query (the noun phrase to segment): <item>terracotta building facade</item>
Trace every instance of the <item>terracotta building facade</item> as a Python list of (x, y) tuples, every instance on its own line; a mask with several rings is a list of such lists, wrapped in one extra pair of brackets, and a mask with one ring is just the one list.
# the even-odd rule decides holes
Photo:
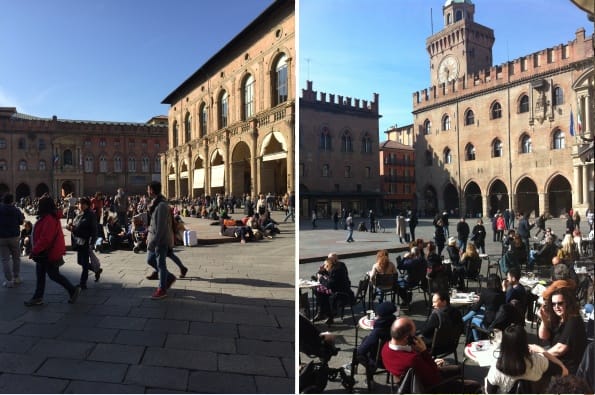
[(53, 197), (72, 193), (76, 196), (89, 196), (99, 192), (113, 195), (120, 186), (129, 194), (146, 193), (146, 186), (151, 180), (160, 179), (160, 153), (167, 149), (167, 120), (165, 116), (152, 118), (148, 123), (135, 123), (100, 121), (85, 121), (60, 119), (55, 116), (51, 118), (42, 118), (20, 113), (13, 107), (2, 107), (0, 111), (0, 193), (11, 193), (18, 199), (39, 197), (48, 191)]
[(382, 204), (382, 214), (394, 216), (408, 210), (416, 210), (415, 163), (415, 151), (413, 147), (393, 140), (388, 140), (380, 143), (379, 150), (379, 156), (380, 178), (382, 186), (383, 201)]
[(271, 193), (281, 195), (294, 189), (295, 83), (295, 1), (277, 1), (271, 5), (233, 39), (163, 100), (163, 104), (169, 104), (169, 148), (162, 157), (162, 182), (167, 197), (194, 197), (222, 194), (239, 197), (245, 194)]
[(473, 21), (476, 6), (469, 0), (447, 0), (443, 8), (444, 28), (427, 39), (426, 45), (430, 58), (432, 87), (413, 94), (418, 210), (428, 215), (444, 210), (476, 217), (492, 215), (495, 211), (511, 208), (516, 212), (529, 213), (533, 216), (545, 212), (557, 217), (572, 208), (583, 211), (593, 202), (593, 149), (585, 139), (593, 138), (593, 104), (595, 94), (593, 37), (585, 37), (585, 29), (578, 29), (573, 40), (496, 66), (491, 66), (494, 35), (492, 30)]
[(380, 211), (382, 198), (379, 175), (378, 132), (379, 125), (378, 94), (374, 94), (374, 100), (370, 101), (321, 92), (314, 91), (312, 81), (307, 81), (307, 89), (303, 89), (300, 101), (300, 120), (299, 141), (300, 147), (299, 170), (300, 214), (309, 217), (315, 211), (318, 217), (329, 217), (337, 210), (340, 214), (344, 208), (358, 215), (371, 210)]

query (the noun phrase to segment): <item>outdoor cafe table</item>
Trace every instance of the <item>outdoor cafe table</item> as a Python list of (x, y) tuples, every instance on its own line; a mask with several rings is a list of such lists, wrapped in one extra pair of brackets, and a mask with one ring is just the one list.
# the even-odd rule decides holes
[(488, 367), (492, 366), (496, 362), (499, 352), (499, 343), (494, 343), (489, 340), (481, 340), (479, 341), (473, 342), (466, 345), (464, 349), (464, 355), (468, 358), (474, 361), (481, 367)]
[(450, 304), (456, 307), (469, 306), (475, 303), (479, 300), (479, 295), (475, 294), (474, 292), (468, 293), (461, 292), (457, 292), (455, 296), (450, 296)]
[[(299, 281), (300, 299), (301, 300), (302, 295), (305, 295), (306, 301), (307, 304), (304, 307), (307, 312), (308, 318), (312, 319), (313, 316), (311, 312), (315, 312), (316, 308), (314, 304), (316, 300), (314, 292), (316, 288), (321, 283), (317, 281), (300, 279)], [(312, 306), (310, 306), (310, 303), (307, 290), (310, 289), (312, 294)]]
[[(369, 330), (371, 331), (374, 327), (374, 319), (373, 312), (372, 310), (368, 310), (366, 315), (362, 316), (358, 321), (358, 327), (365, 330)], [(397, 318), (398, 316), (399, 318), (400, 310), (399, 306), (396, 306), (396, 310), (394, 314)]]

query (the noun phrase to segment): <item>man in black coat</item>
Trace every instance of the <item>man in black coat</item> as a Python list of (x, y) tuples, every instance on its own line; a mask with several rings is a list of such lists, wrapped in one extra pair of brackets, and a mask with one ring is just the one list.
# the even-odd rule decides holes
[(470, 233), (470, 229), (469, 226), (466, 222), (464, 217), (462, 217), (458, 223), (457, 226), (457, 231), (458, 247), (460, 251), (464, 251), (466, 248), (467, 241)]
[(443, 327), (442, 337), (436, 340), (437, 344), (433, 347), (436, 354), (443, 353), (454, 338), (458, 339), (463, 330), (463, 324), (461, 312), (450, 305), (450, 298), (447, 291), (438, 291), (433, 294), (432, 299), (433, 310), (420, 332), (423, 337), (428, 349), (431, 349), (435, 328)]

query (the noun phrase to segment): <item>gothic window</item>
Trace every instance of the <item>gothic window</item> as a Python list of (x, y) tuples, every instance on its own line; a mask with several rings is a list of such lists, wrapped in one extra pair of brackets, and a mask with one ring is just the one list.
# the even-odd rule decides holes
[(19, 161), (18, 168), (19, 171), (27, 171), (27, 161), (23, 159)]
[(141, 171), (145, 173), (149, 172), (149, 159), (147, 156), (143, 156), (141, 160)]
[(107, 165), (107, 160), (105, 156), (103, 155), (101, 155), (99, 159), (99, 172), (102, 173), (106, 173), (107, 171), (108, 166)]
[(128, 172), (132, 173), (136, 172), (136, 159), (133, 157), (129, 157), (128, 160)]
[(491, 119), (498, 119), (502, 117), (502, 110), (501, 105), (497, 102), (496, 102), (492, 105), (491, 110)]
[(104, 147), (106, 147), (107, 143), (106, 144), (106, 140), (105, 138), (101, 138), (99, 142), (99, 146), (103, 148)]
[(85, 157), (84, 166), (84, 171), (87, 173), (92, 173), (93, 171), (94, 164), (93, 161), (93, 157), (89, 155)]
[(450, 130), (450, 117), (447, 115), (445, 115), (442, 120), (442, 129), (443, 131), (447, 131)]
[(184, 128), (185, 136), (185, 141), (183, 142), (187, 143), (191, 141), (192, 131), (192, 117), (191, 115), (188, 111), (185, 116)]
[(92, 143), (90, 138), (88, 138), (84, 140), (84, 144), (83, 142), (85, 148), (90, 148)]
[(4, 160), (0, 160), (0, 171), (7, 171), (7, 162)]
[(555, 87), (554, 90), (553, 101), (553, 105), (556, 106), (562, 105), (564, 102), (564, 98), (563, 91), (561, 87)]
[(351, 170), (351, 166), (350, 165), (346, 165), (344, 169), (344, 177), (347, 178), (351, 178), (352, 176)]
[(178, 122), (176, 121), (174, 121), (172, 133), (172, 143), (173, 147), (177, 147), (178, 145)]
[(0, 149), (6, 149), (7, 147), (7, 143), (5, 138), (0, 138)]
[(200, 124), (199, 137), (203, 137), (207, 134), (208, 128), (207, 129), (208, 122), (208, 118), (207, 107), (205, 103), (203, 103), (200, 108)]
[(430, 135), (431, 133), (431, 122), (429, 120), (425, 120), (425, 121), (423, 125), (424, 134), (426, 135)]
[(18, 149), (21, 150), (25, 150), (26, 148), (26, 139), (24, 138), (19, 138), (18, 141)]
[(224, 91), (220, 94), (219, 107), (219, 129), (222, 128), (227, 127), (228, 123), (228, 95), (226, 91)]
[(129, 150), (134, 150), (135, 148), (135, 140), (133, 139), (129, 139), (128, 142), (128, 146)]
[(353, 148), (351, 134), (347, 131), (345, 131), (342, 137), (341, 146), (341, 151), (344, 152), (353, 152)]
[(558, 130), (554, 133), (553, 138), (553, 149), (557, 150), (560, 149), (564, 149), (565, 147), (565, 139), (564, 134), (562, 131)]
[(331, 151), (331, 139), (330, 132), (328, 128), (324, 127), (321, 133), (320, 138), (320, 145), (319, 147), (321, 151)]
[(45, 139), (41, 138), (38, 141), (38, 150), (41, 151), (45, 150), (47, 146), (46, 141)]
[(364, 168), (364, 174), (365, 178), (371, 178), (371, 167), (368, 166)]
[(475, 148), (473, 144), (469, 143), (465, 148), (465, 160), (468, 161), (472, 161), (476, 159), (476, 153)]
[(45, 171), (47, 169), (47, 165), (45, 160), (40, 160), (38, 165), (38, 169), (41, 171)]
[(524, 134), (521, 138), (521, 152), (522, 154), (531, 153), (532, 151), (532, 143), (531, 139), (528, 135)]
[(529, 98), (527, 95), (523, 95), (520, 99), (519, 104), (519, 113), (524, 113), (529, 112)]
[(363, 137), (362, 140), (362, 153), (371, 153), (372, 151), (372, 142), (370, 137), (368, 133), (366, 132)]
[(142, 150), (146, 150), (147, 148), (147, 140), (142, 140), (141, 142), (141, 146)]
[(114, 158), (114, 172), (118, 172), (118, 173), (122, 172), (122, 160), (120, 156), (118, 155), (117, 154)]
[(322, 177), (329, 177), (330, 175), (330, 168), (328, 164), (324, 164), (322, 167)]
[(244, 116), (243, 119), (246, 120), (254, 115), (254, 98), (253, 100), (254, 92), (254, 79), (252, 75), (248, 75), (244, 82), (243, 87), (244, 110), (243, 113)]
[(470, 108), (465, 114), (465, 124), (466, 126), (473, 125), (475, 122), (474, 117), (474, 113)]
[(159, 173), (161, 172), (160, 165), (160, 160), (159, 156), (157, 156), (154, 161), (154, 171), (155, 173)]
[(288, 71), (287, 58), (284, 54), (276, 61), (275, 74), (274, 89), (274, 93), (273, 97), (275, 101), (273, 104), (275, 106), (284, 102), (288, 100)]
[(502, 157), (503, 153), (503, 150), (502, 143), (499, 139), (495, 139), (492, 144), (492, 157)]
[(445, 148), (443, 158), (443, 162), (446, 164), (451, 164), (452, 162), (452, 153), (450, 149), (449, 148)]

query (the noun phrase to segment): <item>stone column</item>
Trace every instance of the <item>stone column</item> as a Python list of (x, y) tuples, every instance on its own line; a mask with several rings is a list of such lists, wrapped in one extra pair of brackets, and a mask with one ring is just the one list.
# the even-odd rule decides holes
[(583, 186), (581, 178), (582, 178), (582, 173), (579, 166), (575, 165), (574, 167), (573, 165), (573, 172), (574, 180), (573, 185), (574, 185), (576, 189), (573, 194), (573, 206), (575, 206), (583, 203), (583, 199), (582, 201), (583, 195)]
[(482, 203), (483, 213), (483, 217), (487, 217), (490, 218), (489, 207), (489, 195), (487, 194), (482, 194)]
[(193, 197), (194, 197), (193, 184), (193, 173), (192, 154), (192, 150), (190, 144), (187, 151), (187, 155), (188, 167), (187, 165), (188, 176), (187, 180), (188, 186), (187, 191), (188, 189), (188, 196)]
[(224, 164), (225, 162), (224, 169), (224, 195), (227, 195), (231, 193), (231, 175), (232, 167), (231, 163), (229, 131), (225, 130), (223, 135), (224, 143)]
[(286, 123), (288, 127), (289, 131), (288, 136), (288, 149), (286, 161), (287, 161), (287, 192), (291, 191), (295, 191), (294, 180), (296, 179), (295, 174), (294, 164), (295, 148), (294, 141), (295, 143), (295, 134), (294, 121), (295, 117), (294, 112), (294, 107), (293, 106), (286, 108), (290, 112), (288, 121)]
[[(538, 193), (538, 202), (540, 209), (540, 213), (547, 212), (549, 213), (549, 203), (548, 199), (546, 199), (547, 194), (545, 193)], [(518, 210), (516, 208), (514, 213), (518, 214)]]
[(210, 185), (210, 175), (211, 167), (210, 158), (209, 154), (208, 141), (206, 137), (203, 138), (204, 146), (204, 173), (204, 194), (207, 195), (211, 195), (210, 190), (211, 192)]
[(589, 203), (589, 187), (588, 183), (589, 177), (589, 164), (586, 163), (582, 165), (582, 203), (586, 204), (587, 206)]
[(258, 131), (256, 127), (256, 122), (254, 121), (252, 125), (251, 142), (251, 148), (252, 154), (250, 159), (251, 173), (251, 191), (245, 191), (254, 196), (258, 193), (259, 177), (260, 167), (259, 169), (257, 158), (259, 156), (257, 140), (258, 140)]

